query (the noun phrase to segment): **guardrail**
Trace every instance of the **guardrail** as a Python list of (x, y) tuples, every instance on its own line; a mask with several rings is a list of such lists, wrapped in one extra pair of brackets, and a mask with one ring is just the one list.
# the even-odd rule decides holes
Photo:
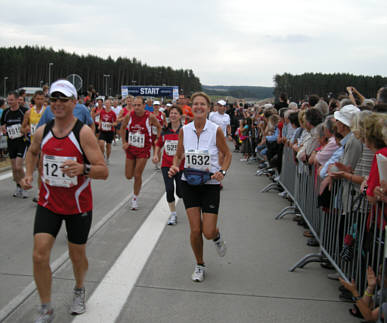
[[(358, 290), (362, 294), (367, 286), (367, 268), (371, 265), (377, 277), (381, 272), (383, 278), (385, 273), (384, 248), (385, 234), (386, 230), (385, 207), (384, 203), (370, 204), (364, 192), (360, 192), (360, 186), (344, 180), (334, 180), (325, 207), (320, 207), (318, 202), (320, 190), (320, 178), (317, 174), (314, 166), (305, 165), (296, 161), (292, 149), (288, 147), (284, 147), (282, 159), (282, 169), (278, 182), (287, 193), (292, 205), (283, 209), (275, 218), (280, 219), (289, 214), (300, 214), (315, 238), (319, 244), (319, 251), (305, 256), (289, 269), (293, 271), (311, 262), (320, 262), (329, 260), (341, 277), (347, 281), (355, 280)], [(381, 298), (379, 305), (383, 303)]]

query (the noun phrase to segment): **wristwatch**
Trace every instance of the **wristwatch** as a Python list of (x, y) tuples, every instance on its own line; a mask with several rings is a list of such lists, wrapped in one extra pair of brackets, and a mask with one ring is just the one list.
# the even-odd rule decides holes
[(83, 175), (87, 176), (90, 172), (91, 168), (91, 165), (89, 164), (84, 164)]
[(352, 299), (354, 302), (358, 301), (363, 297), (359, 296), (355, 297), (357, 296), (353, 296)]
[(227, 172), (224, 170), (219, 170), (220, 173), (224, 176), (226, 176)]

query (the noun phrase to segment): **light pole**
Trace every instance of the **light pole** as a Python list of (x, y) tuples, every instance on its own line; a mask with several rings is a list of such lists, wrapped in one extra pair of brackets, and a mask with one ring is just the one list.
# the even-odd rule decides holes
[(55, 64), (51, 62), (49, 64), (49, 70), (48, 75), (49, 73), (48, 78), (48, 84), (50, 87), (51, 83), (51, 67)]
[(40, 87), (41, 89), (44, 82), (42, 79), (40, 82)]
[(4, 77), (4, 99), (6, 96), (6, 84), (8, 77), (6, 77), (8, 76)]
[(105, 74), (103, 75), (105, 79), (105, 96), (108, 97), (108, 78), (110, 78), (110, 75), (109, 74)]
[(136, 82), (136, 80), (133, 80), (131, 81), (133, 86), (135, 86)]

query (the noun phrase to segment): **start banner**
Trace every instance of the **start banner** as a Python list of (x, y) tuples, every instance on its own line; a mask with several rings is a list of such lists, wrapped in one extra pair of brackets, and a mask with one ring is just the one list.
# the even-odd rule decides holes
[(175, 102), (179, 97), (179, 86), (127, 86), (123, 85), (121, 88), (121, 94), (123, 98), (129, 95), (135, 96), (156, 97), (171, 97)]

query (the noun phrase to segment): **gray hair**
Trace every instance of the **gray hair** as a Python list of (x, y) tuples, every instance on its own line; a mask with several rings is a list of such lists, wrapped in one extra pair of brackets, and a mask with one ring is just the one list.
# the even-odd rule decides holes
[(340, 103), (340, 108), (341, 108), (347, 105), (352, 105), (353, 103), (349, 98), (345, 98), (341, 100)]
[(331, 134), (335, 133), (334, 132), (335, 122), (334, 116), (332, 115), (326, 117), (324, 122), (323, 125), (326, 130)]
[(288, 108), (292, 110), (297, 110), (298, 108), (298, 104), (295, 102), (291, 102), (290, 104), (289, 102)]
[(319, 110), (323, 116), (324, 116), (328, 115), (329, 111), (329, 107), (327, 103), (323, 100), (319, 100), (319, 101), (315, 106), (315, 108)]

